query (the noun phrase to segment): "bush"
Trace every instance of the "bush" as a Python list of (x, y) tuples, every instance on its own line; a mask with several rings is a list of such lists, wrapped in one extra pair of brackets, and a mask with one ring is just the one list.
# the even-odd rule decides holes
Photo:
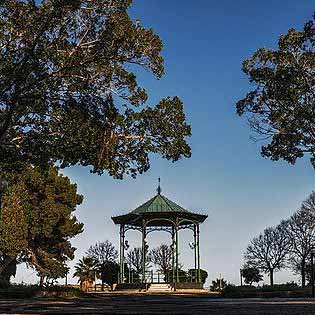
[(1, 277), (0, 278), (0, 289), (5, 289), (9, 287), (10, 285), (9, 281)]
[(229, 284), (223, 289), (221, 293), (223, 297), (228, 298), (260, 298), (283, 297), (310, 297), (310, 291), (299, 287), (296, 283), (292, 282), (291, 283), (281, 284), (270, 286), (255, 287), (253, 286), (237, 286)]
[(293, 282), (288, 282), (284, 284), (277, 284), (272, 286), (268, 285), (265, 285), (261, 287), (258, 287), (259, 290), (266, 292), (283, 291), (289, 291), (300, 288), (299, 287), (298, 284), (292, 281)]
[[(190, 269), (188, 270), (188, 274), (189, 276), (191, 281), (194, 281), (197, 276), (198, 272), (198, 269)], [(200, 279), (202, 283), (205, 283), (208, 276), (208, 274), (206, 270), (200, 269)]]
[(228, 298), (240, 298), (249, 297), (249, 295), (252, 295), (251, 292), (255, 292), (256, 288), (252, 286), (237, 286), (230, 284), (229, 284), (225, 286), (221, 292), (222, 296)]
[(0, 298), (4, 298), (17, 299), (21, 298), (24, 299), (31, 298), (36, 296), (55, 297), (78, 297), (82, 296), (82, 291), (78, 288), (72, 287), (56, 286), (48, 287), (43, 289), (37, 285), (22, 285), (11, 285), (6, 288), (0, 288)]
[(213, 291), (219, 291), (223, 289), (227, 286), (227, 281), (222, 278), (220, 279), (217, 278), (216, 280), (213, 280), (211, 285), (210, 286), (210, 290)]
[(0, 297), (3, 298), (10, 298), (14, 299), (23, 298), (30, 298), (35, 296), (40, 290), (39, 286), (33, 285), (11, 285), (6, 288), (1, 288), (0, 291)]

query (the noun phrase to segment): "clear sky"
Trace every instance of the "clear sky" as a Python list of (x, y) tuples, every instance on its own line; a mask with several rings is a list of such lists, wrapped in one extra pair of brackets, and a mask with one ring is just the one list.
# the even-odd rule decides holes
[[(275, 162), (262, 158), (259, 153), (260, 144), (250, 141), (251, 133), (245, 120), (236, 116), (234, 104), (249, 88), (248, 80), (241, 70), (241, 62), (260, 47), (275, 47), (278, 37), (292, 27), (301, 29), (305, 21), (310, 19), (315, 8), (312, 0), (263, 0), (219, 0), (135, 0), (131, 11), (132, 17), (140, 19), (142, 24), (153, 28), (163, 40), (166, 71), (164, 78), (158, 81), (143, 71), (139, 76), (139, 82), (149, 90), (149, 104), (156, 104), (161, 97), (177, 95), (183, 100), (188, 120), (192, 127), (193, 136), (189, 139), (192, 149), (192, 157), (174, 164), (153, 156), (150, 170), (136, 179), (115, 180), (106, 175), (101, 176), (90, 174), (88, 168), (74, 167), (63, 171), (78, 185), (79, 191), (85, 198), (83, 205), (78, 208), (77, 216), (85, 225), (85, 231), (72, 242), (78, 249), (72, 267), (91, 244), (108, 239), (118, 246), (119, 231), (109, 217), (130, 211), (156, 194), (157, 178), (161, 177), (163, 194), (186, 208), (207, 214), (209, 218), (201, 227), (201, 267), (208, 270), (210, 281), (220, 274), (231, 283), (239, 283), (239, 269), (243, 261), (243, 253), (250, 239), (262, 231), (265, 227), (273, 225), (292, 214), (314, 188), (314, 170), (306, 158), (300, 161), (293, 167), (283, 162)], [(193, 266), (193, 256), (188, 244), (192, 239), (191, 231), (180, 232), (180, 259), (186, 269)], [(158, 232), (149, 235), (149, 244), (151, 248), (163, 242), (170, 243), (169, 234)], [(15, 281), (37, 281), (33, 271), (20, 267)], [(132, 246), (141, 246), (141, 236), (136, 232), (129, 232), (127, 238)], [(289, 273), (284, 272), (275, 274), (275, 282), (288, 281)]]

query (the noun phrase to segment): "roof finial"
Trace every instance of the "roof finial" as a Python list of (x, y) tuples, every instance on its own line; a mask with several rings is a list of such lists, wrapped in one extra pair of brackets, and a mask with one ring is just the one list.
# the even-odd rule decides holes
[(158, 179), (158, 185), (157, 192), (159, 196), (161, 193), (160, 180), (160, 176)]

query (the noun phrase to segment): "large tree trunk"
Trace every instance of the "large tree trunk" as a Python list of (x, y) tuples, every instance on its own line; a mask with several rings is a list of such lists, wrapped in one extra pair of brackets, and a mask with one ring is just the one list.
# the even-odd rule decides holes
[(305, 287), (306, 278), (305, 269), (305, 262), (304, 258), (301, 262), (301, 283), (302, 287)]
[(39, 283), (40, 287), (43, 287), (44, 281), (45, 276), (44, 278), (44, 276), (40, 276), (40, 285)]
[(269, 269), (269, 276), (270, 282), (270, 286), (273, 286), (274, 284), (274, 270), (273, 269)]

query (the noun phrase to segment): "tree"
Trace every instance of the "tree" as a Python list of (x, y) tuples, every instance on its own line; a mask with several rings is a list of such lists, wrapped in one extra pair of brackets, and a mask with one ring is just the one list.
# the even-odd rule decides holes
[(0, 2), (0, 143), (1, 169), (17, 164), (23, 161), (39, 166), (45, 166), (49, 163), (59, 162), (62, 167), (79, 164), (85, 166), (92, 166), (92, 171), (100, 174), (106, 171), (113, 177), (122, 178), (124, 174), (136, 175), (149, 169), (149, 153), (156, 153), (169, 160), (176, 161), (183, 157), (190, 157), (191, 151), (186, 141), (186, 137), (191, 135), (191, 127), (187, 125), (182, 102), (177, 96), (164, 98), (155, 106), (147, 105), (147, 91), (138, 85), (135, 73), (138, 69), (144, 69), (150, 72), (158, 79), (164, 75), (164, 62), (161, 56), (162, 42), (152, 29), (147, 29), (138, 22), (132, 21), (127, 12), (133, 1), (129, 0), (98, 1), (84, 0), (71, 1), (67, 0), (9, 0)]
[(172, 251), (171, 247), (165, 244), (163, 244), (158, 247), (154, 249), (153, 248), (149, 254), (149, 261), (156, 265), (163, 274), (166, 275), (167, 271), (171, 270), (172, 268)]
[(245, 265), (241, 271), (241, 274), (244, 279), (244, 281), (245, 283), (250, 285), (251, 286), (253, 282), (258, 283), (258, 282), (263, 280), (263, 276), (260, 274), (260, 270), (257, 268), (246, 266)]
[(103, 264), (109, 262), (114, 262), (117, 260), (118, 256), (118, 252), (115, 247), (110, 241), (106, 240), (105, 242), (99, 242), (94, 245), (91, 245), (85, 254), (89, 257), (91, 257), (95, 260), (100, 264)]
[[(116, 272), (113, 264), (116, 264), (116, 261), (118, 257), (118, 253), (116, 249), (112, 243), (110, 241), (106, 240), (105, 242), (101, 242), (97, 243), (94, 245), (90, 246), (90, 247), (86, 253), (87, 257), (90, 257), (96, 261), (98, 266), (98, 269), (102, 283), (102, 290), (104, 290), (104, 282), (107, 282), (106, 279), (113, 279), (113, 276), (108, 275), (112, 270)], [(112, 284), (114, 282), (112, 282), (108, 284)]]
[[(200, 269), (200, 279), (201, 283), (205, 283), (208, 276), (208, 272), (206, 270)], [(190, 281), (195, 280), (197, 275), (198, 275), (198, 269), (190, 269), (189, 268), (188, 273), (191, 279)]]
[(311, 251), (315, 249), (315, 193), (313, 192), (309, 195), (308, 199), (303, 202), (301, 208), (292, 215), (288, 221), (287, 228), (287, 234), (291, 244), (290, 249), (289, 259), (291, 268), (296, 272), (300, 273), (301, 277), (302, 287), (304, 287), (306, 282), (306, 270), (305, 270), (308, 259), (310, 256)]
[(211, 291), (222, 291), (227, 285), (227, 281), (222, 278), (218, 279), (218, 278), (215, 280), (213, 280), (211, 285), (210, 288)]
[(75, 266), (75, 271), (73, 275), (74, 277), (78, 277), (79, 278), (78, 282), (80, 282), (81, 289), (85, 281), (86, 282), (91, 282), (95, 280), (97, 275), (97, 263), (93, 258), (89, 257), (82, 257), (79, 261)]
[(103, 265), (101, 271), (102, 289), (103, 291), (103, 283), (106, 283), (111, 286), (111, 289), (113, 289), (113, 285), (114, 283), (118, 283), (118, 276), (120, 269), (120, 267), (118, 263), (111, 261), (109, 261)]
[[(126, 258), (126, 262), (129, 267), (131, 271), (134, 270), (137, 276), (138, 275), (142, 273), (143, 265), (142, 247), (137, 247), (135, 248), (134, 248), (128, 252)], [(149, 262), (146, 262), (146, 270), (149, 266)]]
[(0, 249), (2, 256), (6, 257), (4, 264), (0, 266), (0, 273), (5, 272), (8, 266), (19, 257), (36, 269), (43, 283), (45, 279), (53, 280), (57, 274), (61, 277), (67, 273), (66, 261), (73, 258), (75, 249), (71, 244), (70, 239), (82, 232), (83, 226), (74, 215), (76, 208), (83, 200), (82, 196), (77, 194), (77, 186), (70, 182), (69, 178), (59, 174), (57, 168), (51, 168), (45, 172), (35, 167), (25, 165), (19, 172), (5, 174), (8, 181), (10, 183), (3, 196), (1, 214)]
[(243, 61), (243, 71), (249, 78), (254, 87), (244, 98), (237, 102), (236, 106), (237, 114), (241, 116), (246, 115), (253, 131), (258, 135), (258, 139), (270, 140), (267, 144), (262, 146), (261, 154), (273, 160), (283, 159), (292, 164), (298, 159), (309, 153), (313, 166), (315, 166), (315, 138), (314, 134), (315, 126), (314, 116), (315, 102), (315, 83), (314, 79), (315, 61), (315, 32), (314, 15), (313, 19), (305, 24), (302, 32), (291, 28), (287, 34), (280, 36), (277, 49), (270, 49), (260, 48), (247, 60)]
[(246, 250), (245, 255), (245, 260), (247, 265), (258, 269), (269, 274), (270, 281), (270, 285), (274, 284), (273, 276), (275, 271), (278, 271), (284, 267), (290, 244), (286, 234), (286, 228), (284, 222), (283, 224), (273, 227), (266, 228), (263, 233), (256, 237), (252, 239)]

